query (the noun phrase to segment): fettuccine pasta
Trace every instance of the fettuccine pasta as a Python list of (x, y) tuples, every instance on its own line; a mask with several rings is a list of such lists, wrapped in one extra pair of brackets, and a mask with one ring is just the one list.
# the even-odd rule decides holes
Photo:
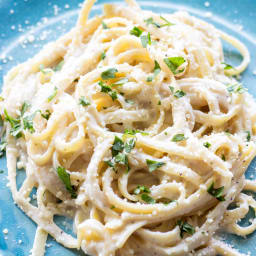
[[(239, 220), (245, 217), (251, 207), (256, 211), (256, 203), (253, 197), (241, 191), (246, 190), (256, 192), (256, 183), (245, 179), (244, 173), (256, 153), (255, 138), (256, 105), (254, 99), (234, 77), (245, 70), (250, 60), (248, 50), (241, 42), (207, 23), (184, 12), (160, 15), (142, 10), (134, 0), (126, 0), (127, 5), (105, 4), (103, 16), (88, 17), (95, 0), (86, 0), (83, 6), (76, 25), (71, 31), (56, 41), (47, 45), (34, 57), (12, 69), (5, 78), (0, 105), (4, 128), (2, 132), (2, 145), (6, 144), (8, 176), (14, 201), (38, 226), (31, 255), (43, 256), (48, 233), (65, 247), (81, 249), (86, 253), (97, 256), (164, 255), (241, 255), (213, 235), (220, 229), (242, 236), (252, 233), (256, 228), (256, 220), (252, 220), (248, 227), (239, 226)], [(243, 61), (238, 67), (232, 67), (224, 62), (221, 38), (236, 47), (242, 53)], [(73, 219), (74, 237), (68, 234), (54, 223), (55, 215), (65, 216)], [(20, 189), (16, 188), (16, 173), (25, 168), (26, 178)], [(30, 204), (30, 195), (33, 188), (37, 190), (37, 205)]]

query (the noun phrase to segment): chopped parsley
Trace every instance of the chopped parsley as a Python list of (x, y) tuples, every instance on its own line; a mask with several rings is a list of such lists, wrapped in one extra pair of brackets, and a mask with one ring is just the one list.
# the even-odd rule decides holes
[(241, 94), (245, 92), (247, 89), (243, 87), (244, 86), (240, 83), (235, 83), (237, 84), (229, 85), (227, 87), (227, 91), (230, 93), (237, 93)]
[(144, 20), (144, 22), (145, 22), (147, 26), (151, 24), (158, 28), (161, 28), (160, 24), (158, 24), (158, 23), (154, 21), (153, 17), (151, 17), (149, 18)]
[(136, 195), (139, 195), (141, 193), (150, 193), (150, 189), (143, 185), (138, 185), (134, 191), (133, 193)]
[(103, 29), (109, 29), (109, 28), (105, 22), (103, 21), (102, 20), (102, 25)]
[(147, 194), (145, 193), (144, 192), (141, 196), (141, 199), (145, 202), (149, 204), (155, 204), (156, 203), (155, 199), (154, 199)]
[(30, 133), (34, 133), (35, 131), (34, 127), (33, 126), (33, 120), (35, 116), (38, 111), (35, 111), (34, 113), (23, 118), (23, 122), (24, 130), (29, 130)]
[(162, 16), (160, 16), (161, 19), (167, 23), (159, 25), (162, 27), (167, 26), (171, 26), (176, 25), (170, 22), (165, 18)]
[(138, 130), (125, 129), (124, 134), (127, 135), (134, 135), (138, 133), (142, 134), (143, 136), (150, 135), (148, 133)]
[(184, 58), (182, 57), (171, 57), (167, 58), (164, 58), (164, 61), (165, 63), (172, 72), (175, 75), (183, 72), (184, 71), (184, 67), (183, 69), (179, 69), (179, 68), (182, 64), (186, 62)]
[(75, 187), (71, 185), (70, 175), (66, 170), (64, 167), (59, 166), (57, 169), (57, 173), (59, 177), (64, 184), (67, 190), (71, 195), (72, 198), (76, 198), (77, 196), (76, 192), (74, 188)]
[(21, 116), (23, 116), (25, 112), (29, 109), (31, 105), (25, 101), (22, 105), (21, 112)]
[(152, 44), (151, 40), (151, 36), (149, 32), (148, 33), (147, 35), (143, 35), (140, 37), (141, 41), (143, 47), (145, 48), (148, 46), (146, 45), (151, 45)]
[(147, 159), (146, 158), (146, 163), (148, 167), (150, 172), (152, 172), (164, 165), (166, 164), (163, 162), (158, 162), (153, 160)]
[(214, 186), (214, 182), (212, 182), (212, 183), (207, 190), (207, 192), (218, 200), (221, 201), (225, 201), (225, 199), (223, 195), (224, 187), (225, 186), (220, 187), (215, 189)]
[(121, 164), (127, 167), (127, 171), (129, 171), (130, 167), (129, 168), (128, 158), (127, 154), (131, 152), (131, 151), (135, 146), (135, 140), (133, 139), (130, 140), (125, 143), (124, 143), (122, 139), (116, 136), (115, 137), (114, 141), (111, 151), (112, 149), (112, 155), (113, 159), (109, 161), (106, 162), (109, 166), (115, 168), (115, 163)]
[(45, 114), (40, 111), (41, 115), (44, 119), (49, 120), (49, 119), (51, 115), (50, 109), (49, 111), (48, 108), (45, 112)]
[(195, 232), (195, 228), (193, 226), (186, 222), (181, 220), (178, 220), (177, 223), (180, 229), (180, 235), (182, 239), (184, 235), (184, 233), (189, 233), (187, 234), (193, 235)]
[(169, 89), (170, 89), (173, 94), (174, 92), (174, 87), (170, 86), (169, 85)]
[(123, 151), (124, 147), (124, 142), (119, 137), (115, 136), (114, 142), (112, 148), (112, 156), (116, 156), (118, 153)]
[(224, 65), (225, 65), (224, 70), (234, 69), (233, 66), (224, 62), (220, 63)]
[(135, 26), (134, 26), (132, 30), (130, 30), (130, 34), (136, 36), (136, 37), (140, 37), (142, 35), (143, 31), (139, 28)]
[(247, 136), (246, 137), (248, 143), (251, 139), (251, 135), (250, 131), (246, 131)]
[(101, 87), (101, 92), (106, 93), (111, 97), (113, 101), (117, 99), (118, 98), (117, 96), (117, 92), (112, 90), (112, 88), (101, 81), (98, 83)]
[(173, 136), (172, 141), (174, 142), (178, 142), (183, 141), (187, 139), (184, 135), (185, 134), (177, 134)]
[(108, 69), (105, 71), (101, 73), (101, 77), (104, 81), (105, 80), (116, 78), (116, 73), (119, 71), (115, 68), (111, 68), (109, 69)]
[(209, 148), (210, 148), (211, 144), (209, 142), (205, 142), (203, 145), (204, 147)]
[(159, 100), (158, 103), (158, 105), (161, 105), (161, 100)]
[(6, 109), (4, 109), (4, 113), (6, 121), (8, 121), (9, 122), (11, 126), (10, 133), (11, 135), (17, 138), (20, 138), (22, 135), (22, 129), (21, 122), (20, 118), (18, 118), (16, 119), (10, 116), (9, 115)]
[(79, 105), (83, 105), (81, 106), (85, 107), (87, 106), (91, 104), (90, 103), (88, 100), (86, 100), (84, 96), (81, 96), (79, 100)]
[(102, 60), (104, 60), (106, 57), (106, 52), (105, 51), (101, 53), (100, 58)]
[(130, 153), (135, 146), (135, 139), (133, 138), (129, 140), (125, 143), (124, 148), (124, 149), (126, 153)]
[(52, 101), (55, 97), (57, 94), (58, 89), (55, 85), (53, 93), (48, 97), (48, 102)]
[(115, 209), (116, 208), (113, 204), (110, 208), (111, 209)]
[(223, 161), (226, 161), (226, 158), (224, 154), (222, 154), (222, 157), (221, 157)]
[(155, 64), (153, 72), (153, 76), (149, 76), (147, 79), (147, 82), (152, 82), (161, 71), (161, 69), (159, 63), (155, 60), (154, 64), (155, 62)]
[(179, 98), (180, 98), (186, 95), (186, 93), (185, 92), (181, 90), (177, 90), (176, 92), (175, 90), (174, 97)]
[(64, 60), (60, 61), (53, 69), (56, 73), (56, 71), (60, 71), (62, 68), (64, 64)]

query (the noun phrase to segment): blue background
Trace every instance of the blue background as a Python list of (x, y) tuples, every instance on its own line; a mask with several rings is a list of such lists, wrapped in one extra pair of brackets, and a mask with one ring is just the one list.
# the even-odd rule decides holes
[[(74, 0), (70, 1), (66, 0), (0, 0), (0, 84), (2, 87), (3, 77), (10, 68), (32, 56), (39, 51), (44, 44), (57, 38), (62, 34), (69, 30), (75, 23), (79, 6), (80, 0)], [(197, 0), (192, 0), (166, 1), (162, 0), (160, 1), (138, 1), (141, 5), (143, 9), (150, 9), (160, 13), (164, 13), (182, 9), (209, 22), (242, 40), (250, 50), (252, 60), (248, 68), (244, 73), (242, 77), (242, 82), (255, 97), (256, 95), (256, 0), (209, 0), (210, 7), (204, 6), (207, 1)], [(0, 159), (0, 167), (5, 171), (0, 176), (0, 256), (18, 256), (29, 255), (29, 252), (32, 247), (36, 226), (29, 218), (25, 216), (19, 208), (13, 204), (11, 194), (7, 185), (7, 173), (5, 156)], [(242, 252), (247, 253), (250, 251), (252, 256), (256, 255), (256, 232), (246, 239), (231, 235), (225, 235), (228, 241)], [(83, 255), (83, 253), (75, 250), (71, 250), (64, 248), (56, 243), (51, 237), (48, 237), (46, 255)], [(235, 49), (224, 43), (224, 50), (226, 58), (226, 62), (236, 64), (241, 60), (241, 57)], [(56, 223), (66, 228), (69, 226), (69, 233), (72, 225), (71, 220), (65, 220), (62, 218), (56, 218)], [(246, 174), (249, 179), (254, 178), (256, 164), (254, 160)], [(24, 177), (24, 171), (18, 171), (17, 181), (20, 186)], [(100, 6), (93, 9), (91, 15), (100, 14), (101, 10)], [(97, 1), (97, 6), (111, 1)], [(4, 235), (2, 231), (5, 227), (9, 230), (8, 234)], [(246, 225), (246, 221), (242, 221), (242, 225)], [(17, 240), (22, 240), (20, 245)], [(68, 222), (68, 225), (62, 222)]]

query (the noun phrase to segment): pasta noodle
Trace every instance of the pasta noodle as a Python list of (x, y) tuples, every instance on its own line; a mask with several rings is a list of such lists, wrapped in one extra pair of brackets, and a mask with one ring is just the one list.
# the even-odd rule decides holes
[[(244, 174), (248, 166), (256, 154), (256, 105), (254, 99), (234, 77), (244, 71), (250, 60), (249, 52), (241, 42), (211, 25), (184, 12), (178, 12), (161, 16), (152, 12), (142, 10), (134, 0), (126, 0), (128, 6), (109, 4), (104, 5), (104, 15), (87, 19), (95, 0), (86, 0), (83, 6), (75, 28), (55, 42), (48, 44), (33, 58), (11, 70), (5, 77), (1, 105), (1, 115), (5, 125), (1, 135), (6, 141), (8, 176), (14, 201), (38, 226), (31, 255), (43, 256), (48, 233), (65, 247), (81, 249), (91, 255), (108, 256), (149, 255), (242, 255), (213, 236), (220, 229), (242, 236), (252, 233), (256, 228), (256, 219), (247, 227), (239, 227), (238, 220), (245, 217), (251, 207), (256, 211), (256, 203), (253, 197), (243, 193), (244, 189), (256, 192), (255, 182), (246, 180)], [(221, 38), (236, 47), (244, 57), (242, 63), (234, 68), (224, 62)], [(73, 226), (76, 237), (72, 237), (54, 223), (55, 215), (65, 216), (74, 220)], [(17, 168), (25, 168), (26, 178), (19, 190), (16, 183)], [(33, 205), (28, 201), (33, 188), (37, 188), (37, 206)], [(237, 208), (229, 207), (232, 202)]]

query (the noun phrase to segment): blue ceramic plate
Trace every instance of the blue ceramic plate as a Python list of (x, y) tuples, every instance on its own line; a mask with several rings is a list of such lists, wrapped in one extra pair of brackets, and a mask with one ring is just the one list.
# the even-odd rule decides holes
[[(41, 49), (43, 45), (50, 41), (54, 40), (69, 30), (75, 23), (77, 17), (77, 13), (82, 0), (9, 0), (0, 0), (0, 85), (2, 86), (3, 77), (9, 69), (17, 64), (22, 62), (31, 57)], [(183, 0), (175, 1), (163, 0), (152, 1), (139, 1), (143, 9), (150, 9), (156, 12), (161, 13), (171, 12), (182, 9), (211, 23), (243, 41), (249, 49), (252, 61), (242, 77), (242, 81), (245, 87), (256, 97), (256, 31), (255, 23), (256, 17), (256, 1), (252, 0), (207, 0)], [(3, 156), (0, 160), (0, 168), (4, 170), (4, 173), (0, 174), (0, 256), (21, 256), (28, 255), (32, 247), (36, 228), (36, 225), (27, 217), (23, 213), (18, 207), (14, 205), (10, 191), (7, 185), (7, 175), (6, 160)], [(225, 235), (227, 241), (244, 253), (251, 252), (251, 256), (256, 255), (256, 232), (246, 239), (231, 235)], [(46, 255), (85, 255), (81, 252), (67, 249), (58, 244), (49, 236), (47, 242)], [(241, 57), (235, 49), (224, 43), (224, 49), (227, 62), (235, 64), (241, 61)], [(56, 223), (71, 232), (72, 221), (61, 218), (56, 218)], [(111, 1), (99, 0), (91, 12), (91, 16), (101, 13), (103, 3)], [(255, 160), (251, 165), (246, 174), (248, 178), (254, 179), (256, 163)], [(21, 185), (23, 178), (23, 172), (20, 171), (16, 181)], [(2, 230), (6, 228), (10, 231), (5, 236)], [(240, 225), (246, 225), (248, 221), (244, 220)]]

